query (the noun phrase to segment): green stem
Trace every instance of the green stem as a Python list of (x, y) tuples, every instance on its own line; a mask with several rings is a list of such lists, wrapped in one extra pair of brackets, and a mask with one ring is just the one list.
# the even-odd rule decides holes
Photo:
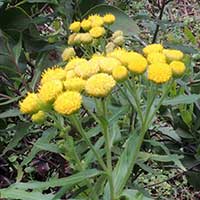
[(103, 99), (102, 102), (102, 107), (104, 114), (103, 116), (105, 117), (105, 123), (102, 121), (101, 120), (101, 124), (105, 140), (106, 160), (107, 158), (107, 170), (108, 180), (110, 188), (110, 194), (111, 200), (112, 200), (116, 199), (114, 197), (114, 186), (113, 182), (112, 167), (112, 155), (110, 139), (109, 133), (109, 129), (107, 119), (107, 112), (106, 99)]
[(75, 114), (73, 115), (71, 115), (70, 118), (71, 121), (75, 126), (83, 138), (86, 142), (93, 152), (96, 158), (104, 171), (108, 171), (107, 170), (106, 166), (99, 153), (98, 153), (93, 145), (89, 139), (82, 126), (79, 120)]
[(131, 84), (129, 80), (127, 83), (129, 84), (125, 84), (125, 85), (133, 97), (135, 101), (136, 105), (136, 110), (138, 113), (139, 117), (141, 121), (142, 124), (143, 122), (143, 116), (141, 108), (139, 99), (135, 83), (134, 79), (133, 81), (133, 84)]

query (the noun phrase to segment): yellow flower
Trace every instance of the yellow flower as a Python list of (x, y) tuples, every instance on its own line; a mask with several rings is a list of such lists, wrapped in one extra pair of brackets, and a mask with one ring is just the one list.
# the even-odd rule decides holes
[(119, 30), (115, 31), (112, 35), (113, 40), (114, 39), (118, 37), (119, 36), (123, 36), (123, 31)]
[(116, 45), (112, 42), (108, 42), (106, 46), (106, 53), (110, 53), (111, 52), (115, 49)]
[(172, 70), (170, 66), (168, 64), (164, 63), (153, 63), (155, 64), (151, 64), (148, 68), (147, 78), (152, 81), (158, 84), (164, 83), (168, 81), (169, 81), (172, 76)]
[(20, 109), (21, 113), (26, 114), (32, 114), (38, 112), (40, 108), (41, 104), (41, 102), (37, 94), (33, 93), (27, 93), (27, 95), (24, 100), (20, 101), (19, 104)]
[(89, 16), (88, 20), (92, 21), (91, 22), (91, 26), (94, 27), (98, 27), (103, 25), (104, 23), (103, 18), (101, 16), (97, 15), (92, 15), (90, 16)]
[(121, 65), (120, 61), (115, 58), (109, 57), (105, 57), (101, 59), (99, 59), (99, 62), (100, 70), (103, 72), (111, 74), (113, 69), (114, 68), (120, 65)]
[(163, 53), (155, 52), (153, 53), (148, 54), (147, 59), (150, 64), (155, 63), (166, 63), (166, 58), (164, 54)]
[(91, 27), (92, 24), (90, 20), (84, 19), (81, 23), (81, 27), (82, 27), (84, 31), (88, 31)]
[(128, 76), (128, 72), (127, 68), (121, 65), (119, 66), (118, 66), (114, 68), (113, 67), (112, 74), (113, 78), (117, 81), (121, 81), (125, 80)]
[(76, 72), (75, 74), (74, 70), (68, 70), (66, 73), (66, 81), (68, 79), (77, 77)]
[(87, 63), (87, 60), (83, 58), (76, 57), (74, 58), (73, 58), (69, 61), (65, 67), (65, 71), (73, 70), (76, 66), (82, 63)]
[(66, 90), (76, 91), (80, 92), (84, 89), (86, 81), (81, 78), (77, 77), (68, 79), (64, 82), (64, 86)]
[(113, 40), (114, 44), (121, 46), (124, 44), (124, 37), (123, 36), (119, 36), (117, 37)]
[(150, 44), (152, 45), (147, 45), (144, 49), (143, 47), (143, 52), (146, 56), (151, 53), (158, 52), (162, 52), (163, 48), (164, 47), (160, 44)]
[(65, 48), (65, 49), (62, 54), (61, 56), (63, 61), (67, 61), (71, 58), (75, 56), (76, 53), (75, 52), (73, 47), (68, 47), (70, 48)]
[(145, 58), (140, 54), (133, 52), (129, 52), (127, 58), (128, 66), (127, 66), (130, 71), (136, 74), (140, 74), (144, 73), (145, 69), (146, 71), (147, 66), (147, 62)]
[(54, 66), (56, 67), (50, 68), (49, 68), (42, 73), (41, 78), (42, 76), (41, 81), (42, 86), (43, 84), (52, 80), (61, 80), (61, 81), (65, 80), (66, 73), (65, 70), (60, 67)]
[(171, 69), (172, 67), (172, 72), (175, 77), (180, 77), (184, 73), (186, 68), (184, 63), (180, 61), (172, 61), (170, 64)]
[(102, 27), (93, 27), (89, 32), (92, 37), (94, 38), (98, 38), (104, 35), (105, 33), (105, 29)]
[(39, 94), (38, 94), (40, 99), (45, 103), (51, 103), (55, 100), (58, 95), (59, 94), (61, 93), (63, 89), (63, 85), (61, 81), (59, 80), (52, 80), (48, 82), (47, 82), (42, 85), (41, 86), (39, 90)]
[(68, 43), (69, 45), (73, 45), (77, 42), (75, 42), (75, 38), (77, 35), (77, 33), (75, 33), (71, 34), (68, 38)]
[(122, 65), (127, 65), (127, 54), (128, 52), (124, 49), (120, 48), (116, 48), (113, 52), (108, 53), (107, 56), (116, 58), (117, 59), (121, 62)]
[(115, 20), (115, 16), (112, 14), (108, 14), (104, 15), (103, 19), (104, 23), (109, 24), (115, 23), (114, 22)]
[(82, 101), (82, 97), (81, 97), (80, 93), (79, 93), (75, 91), (66, 91), (58, 96), (54, 103), (54, 110), (59, 113), (64, 115), (68, 115), (72, 114), (78, 110), (80, 109)]
[(31, 118), (32, 121), (36, 123), (43, 123), (46, 117), (45, 113), (42, 111), (38, 111), (37, 113), (32, 115)]
[(84, 43), (88, 44), (92, 42), (93, 40), (92, 35), (91, 37), (90, 33), (82, 33), (80, 36), (80, 40), (83, 44)]
[(86, 81), (85, 90), (89, 95), (97, 97), (103, 97), (108, 95), (111, 90), (112, 90), (116, 83), (112, 76), (104, 73), (100, 73), (92, 76)]
[(167, 58), (168, 61), (181, 60), (182, 59), (184, 55), (180, 50), (169, 49), (165, 49), (164, 48), (163, 53)]
[(76, 21), (72, 23), (71, 23), (69, 27), (69, 29), (73, 32), (79, 32), (81, 27), (81, 23), (77, 21)]
[(80, 77), (84, 79), (86, 79), (95, 74), (98, 73), (99, 69), (99, 65), (98, 67), (97, 63), (83, 62), (81, 63), (74, 68), (75, 73)]

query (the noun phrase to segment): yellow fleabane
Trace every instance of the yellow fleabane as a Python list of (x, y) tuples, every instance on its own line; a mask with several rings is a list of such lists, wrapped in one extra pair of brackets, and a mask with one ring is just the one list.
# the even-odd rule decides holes
[(76, 57), (72, 59), (67, 63), (67, 65), (65, 67), (65, 71), (73, 70), (76, 66), (82, 63), (87, 63), (87, 60), (83, 58)]
[(107, 14), (103, 16), (103, 19), (104, 23), (109, 24), (111, 24), (115, 22), (115, 16), (112, 14)]
[(89, 16), (88, 20), (92, 21), (91, 22), (91, 27), (98, 27), (103, 25), (104, 23), (104, 22), (102, 17), (96, 14), (97, 15), (93, 15)]
[(79, 110), (81, 106), (82, 102), (82, 98), (80, 94), (81, 93), (79, 93), (75, 91), (66, 91), (58, 96), (54, 103), (54, 110), (60, 114), (66, 115), (70, 115)]
[(50, 81), (45, 83), (40, 87), (38, 95), (39, 97), (42, 101), (43, 102), (48, 103), (52, 103), (61, 92), (62, 92), (63, 88), (63, 83), (59, 80), (52, 80)]
[(128, 66), (127, 64), (127, 66), (128, 68), (131, 72), (136, 74), (140, 74), (144, 73), (145, 69), (146, 71), (147, 65), (147, 60), (140, 54), (134, 52), (130, 52), (127, 57)]
[(77, 77), (73, 78), (71, 78), (66, 80), (65, 82), (64, 80), (64, 86), (66, 90), (75, 91), (82, 92), (80, 91), (84, 90), (85, 85), (86, 81), (81, 78)]
[(146, 56), (151, 53), (158, 52), (162, 52), (163, 48), (164, 47), (160, 44), (149, 44), (151, 45), (147, 45), (144, 49), (143, 47), (143, 52)]
[(173, 61), (177, 60), (177, 61), (182, 59), (184, 55), (180, 50), (170, 49), (165, 49), (164, 48), (163, 53), (167, 58), (168, 61)]
[(41, 81), (40, 80), (41, 84), (43, 84), (52, 80), (61, 80), (61, 81), (65, 80), (66, 74), (64, 69), (60, 67), (56, 67), (56, 66), (52, 68), (49, 68), (43, 72), (41, 76), (42, 76)]
[(112, 76), (104, 73), (100, 73), (92, 76), (86, 81), (85, 90), (89, 95), (96, 97), (103, 97), (108, 95), (109, 93), (113, 88), (116, 84), (116, 83)]
[(113, 67), (112, 74), (113, 78), (117, 81), (121, 81), (125, 80), (128, 76), (128, 72), (127, 68), (121, 65), (119, 66), (118, 66), (114, 68)]
[(153, 53), (148, 54), (147, 59), (150, 64), (155, 63), (166, 63), (166, 58), (164, 54), (163, 53), (155, 52)]
[(89, 32), (92, 37), (94, 38), (98, 38), (104, 35), (105, 33), (105, 29), (102, 27), (93, 27)]
[(76, 53), (75, 52), (73, 47), (68, 47), (70, 48), (65, 48), (61, 56), (63, 61), (67, 61), (73, 57), (74, 57)]
[(90, 20), (84, 19), (81, 23), (81, 27), (82, 27), (84, 31), (88, 31), (91, 27), (92, 24)]
[(74, 68), (74, 72), (80, 77), (84, 79), (86, 79), (95, 74), (99, 71), (99, 67), (97, 63), (86, 62), (82, 62), (84, 63), (81, 63)]
[(73, 32), (79, 32), (81, 27), (81, 23), (77, 21), (76, 21), (72, 23), (71, 23), (69, 27), (69, 29)]
[(43, 123), (46, 117), (45, 112), (41, 111), (36, 112), (38, 113), (32, 115), (31, 118), (32, 121), (36, 123)]
[(179, 77), (180, 76), (184, 74), (182, 73), (184, 73), (186, 68), (184, 63), (180, 61), (172, 61), (170, 64), (171, 69), (172, 67), (172, 72), (175, 77)]
[(147, 78), (155, 83), (160, 84), (164, 83), (168, 81), (169, 81), (172, 76), (172, 70), (170, 66), (168, 64), (164, 63), (156, 63), (152, 64), (148, 67)]
[(35, 113), (39, 111), (41, 105), (41, 101), (36, 93), (28, 93), (26, 97), (21, 101), (19, 103), (20, 111), (24, 114), (31, 114)]

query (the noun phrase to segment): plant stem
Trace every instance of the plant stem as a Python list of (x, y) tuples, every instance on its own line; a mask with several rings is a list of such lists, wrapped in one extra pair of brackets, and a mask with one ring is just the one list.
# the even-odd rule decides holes
[(109, 130), (107, 119), (107, 112), (106, 99), (103, 99), (102, 102), (102, 106), (104, 115), (103, 115), (105, 118), (105, 124), (102, 120), (101, 123), (101, 124), (105, 140), (106, 160), (107, 158), (107, 170), (108, 180), (110, 188), (110, 194), (111, 200), (112, 200), (116, 199), (114, 197), (114, 186), (113, 182), (112, 167), (112, 155), (110, 139)]
[(104, 171), (107, 171), (107, 168), (104, 162), (99, 153), (98, 153), (93, 145), (89, 139), (82, 126), (79, 120), (75, 114), (73, 115), (71, 115), (70, 118), (71, 121), (77, 129), (85, 141), (91, 149), (93, 152), (100, 165)]

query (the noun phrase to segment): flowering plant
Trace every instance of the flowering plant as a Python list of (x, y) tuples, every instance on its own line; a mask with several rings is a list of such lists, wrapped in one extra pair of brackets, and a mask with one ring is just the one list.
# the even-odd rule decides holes
[[(128, 194), (130, 190), (125, 189), (134, 167), (140, 154), (140, 150), (146, 134), (162, 104), (169, 95), (170, 90), (176, 79), (181, 77), (184, 73), (186, 69), (185, 65), (182, 61), (184, 56), (181, 51), (173, 49), (165, 49), (162, 44), (154, 44), (148, 45), (142, 49), (140, 53), (132, 50), (126, 50), (125, 40), (122, 31), (118, 30), (113, 33), (109, 32), (109, 26), (115, 22), (115, 16), (111, 14), (107, 14), (103, 16), (92, 15), (80, 22), (77, 21), (72, 23), (69, 28), (72, 33), (68, 39), (68, 46), (63, 52), (61, 56), (66, 66), (55, 66), (43, 72), (37, 92), (28, 93), (26, 97), (19, 103), (20, 109), (23, 114), (30, 114), (33, 122), (38, 123), (43, 123), (47, 125), (56, 127), (59, 131), (59, 138), (57, 142), (60, 150), (60, 154), (68, 161), (75, 174), (66, 183), (70, 188), (79, 184), (86, 187), (85, 192), (78, 195), (79, 198), (98, 200), (96, 199), (114, 200), (121, 199)], [(130, 122), (128, 128), (119, 123), (127, 117)], [(78, 150), (80, 146), (82, 140), (85, 146), (82, 151)], [(90, 120), (90, 127), (84, 122)], [(83, 55), (77, 57), (77, 51)], [(72, 47), (76, 45), (76, 51)], [(132, 196), (132, 200), (137, 198)]]

